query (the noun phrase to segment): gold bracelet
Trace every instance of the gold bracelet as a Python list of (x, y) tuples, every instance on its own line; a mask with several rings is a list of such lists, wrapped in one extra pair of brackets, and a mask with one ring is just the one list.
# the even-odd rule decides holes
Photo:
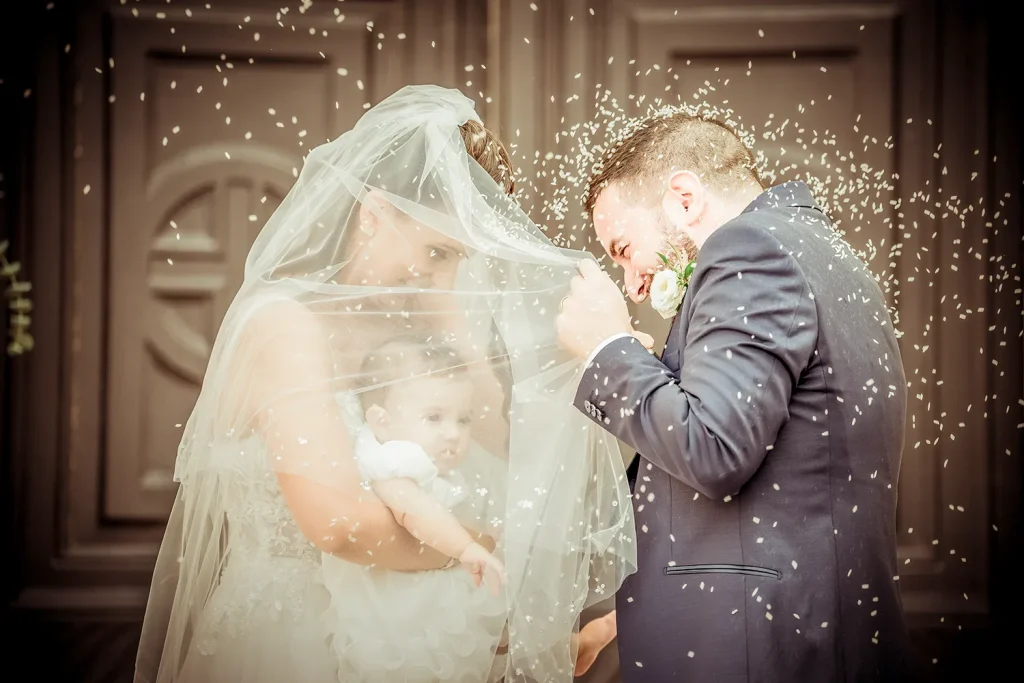
[(447, 570), (453, 568), (459, 561), (457, 558), (451, 557), (447, 563), (440, 570)]

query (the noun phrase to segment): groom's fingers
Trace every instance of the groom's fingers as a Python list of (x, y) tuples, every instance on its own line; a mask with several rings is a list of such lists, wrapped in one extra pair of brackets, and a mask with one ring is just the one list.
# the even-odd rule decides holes
[(603, 272), (601, 268), (595, 261), (589, 260), (582, 260), (577, 267), (584, 278), (589, 278), (600, 275)]
[(577, 296), (581, 296), (586, 285), (586, 281), (585, 277), (581, 275), (577, 275), (572, 278), (570, 282), (570, 293)]

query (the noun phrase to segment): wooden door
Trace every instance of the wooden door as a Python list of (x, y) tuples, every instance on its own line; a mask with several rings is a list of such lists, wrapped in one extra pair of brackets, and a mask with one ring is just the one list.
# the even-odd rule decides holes
[(348, 8), (340, 24), (330, 12), (304, 13), (282, 28), (273, 14), (240, 7), (233, 17), (207, 18), (199, 7), (188, 17), (169, 18), (159, 6), (115, 10), (111, 15), (110, 124), (109, 300), (107, 385), (104, 513), (116, 519), (159, 521), (167, 516), (176, 486), (172, 482), (175, 444), (195, 402), (218, 326), (241, 281), (244, 259), (256, 235), (295, 180), (305, 152), (352, 126), (368, 103), (401, 82), (401, 51), (375, 49), (376, 42), (396, 41), (402, 17), (400, 4), (388, 3), (373, 8)]
[(291, 186), (307, 150), (349, 129), (366, 108), (405, 84), (431, 83), (460, 88), (484, 107), (485, 71), (468, 72), (465, 65), (482, 65), (486, 32), (483, 5), (465, 0), (334, 2), (247, 0), (183, 3), (160, 0), (88, 0), (23, 6), (24, 37), (32, 39), (38, 64), (28, 60), (6, 83), (25, 83), (15, 103), (26, 115), (22, 164), (32, 178), (24, 183), (21, 239), (31, 245), (25, 267), (34, 274), (36, 351), (17, 366), (15, 380), (21, 408), (12, 417), (17, 516), (19, 565), (11, 582), (14, 614), (25, 642), (51, 642), (53, 654), (37, 673), (71, 681), (130, 680), (150, 575), (175, 490), (172, 475), (181, 430), (195, 401), (220, 321), (241, 280), (244, 259), (257, 232)]

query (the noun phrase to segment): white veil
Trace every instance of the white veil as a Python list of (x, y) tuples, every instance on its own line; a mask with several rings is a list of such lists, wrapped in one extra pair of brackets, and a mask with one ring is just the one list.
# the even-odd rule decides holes
[[(556, 248), (466, 150), (459, 126), (476, 117), (472, 101), (458, 92), (429, 85), (404, 88), (368, 111), (351, 131), (311, 151), (295, 184), (256, 239), (246, 263), (244, 281), (220, 328), (197, 404), (185, 428), (174, 472), (180, 486), (157, 563), (137, 662), (136, 681), (180, 681), (179, 667), (199, 639), (204, 616), (230, 562), (252, 544), (230, 504), (248, 467), (267, 472), (304, 538), (295, 538), (296, 547), (315, 545), (359, 564), (372, 564), (388, 553), (395, 538), (376, 538), (365, 514), (382, 506), (356, 462), (351, 404), (382, 388), (401, 398), (423, 374), (390, 372), (388, 377), (366, 374), (364, 359), (393, 339), (411, 335), (442, 346), (473, 384), (474, 423), (467, 461), (490, 463), (493, 486), (469, 486), (471, 495), (489, 500), (486, 512), (462, 521), (466, 528), (493, 536), (508, 578), (500, 597), (507, 622), (506, 681), (571, 681), (575, 656), (571, 642), (582, 609), (613, 594), (636, 565), (631, 499), (617, 444), (571, 405), (584, 365), (557, 346), (554, 321), (579, 261), (588, 254)], [(246, 458), (262, 452), (256, 466)]]

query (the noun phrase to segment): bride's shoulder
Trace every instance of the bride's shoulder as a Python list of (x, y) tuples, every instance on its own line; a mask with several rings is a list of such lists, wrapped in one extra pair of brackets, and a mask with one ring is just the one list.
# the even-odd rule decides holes
[(239, 319), (240, 335), (240, 346), (256, 353), (269, 349), (311, 350), (322, 346), (324, 339), (323, 329), (317, 316), (303, 303), (284, 297), (266, 297), (248, 303)]
[(294, 299), (282, 296), (266, 296), (252, 297), (252, 298), (241, 303), (238, 316), (242, 329), (249, 333), (277, 335), (307, 333), (320, 327), (317, 317), (306, 305)]

